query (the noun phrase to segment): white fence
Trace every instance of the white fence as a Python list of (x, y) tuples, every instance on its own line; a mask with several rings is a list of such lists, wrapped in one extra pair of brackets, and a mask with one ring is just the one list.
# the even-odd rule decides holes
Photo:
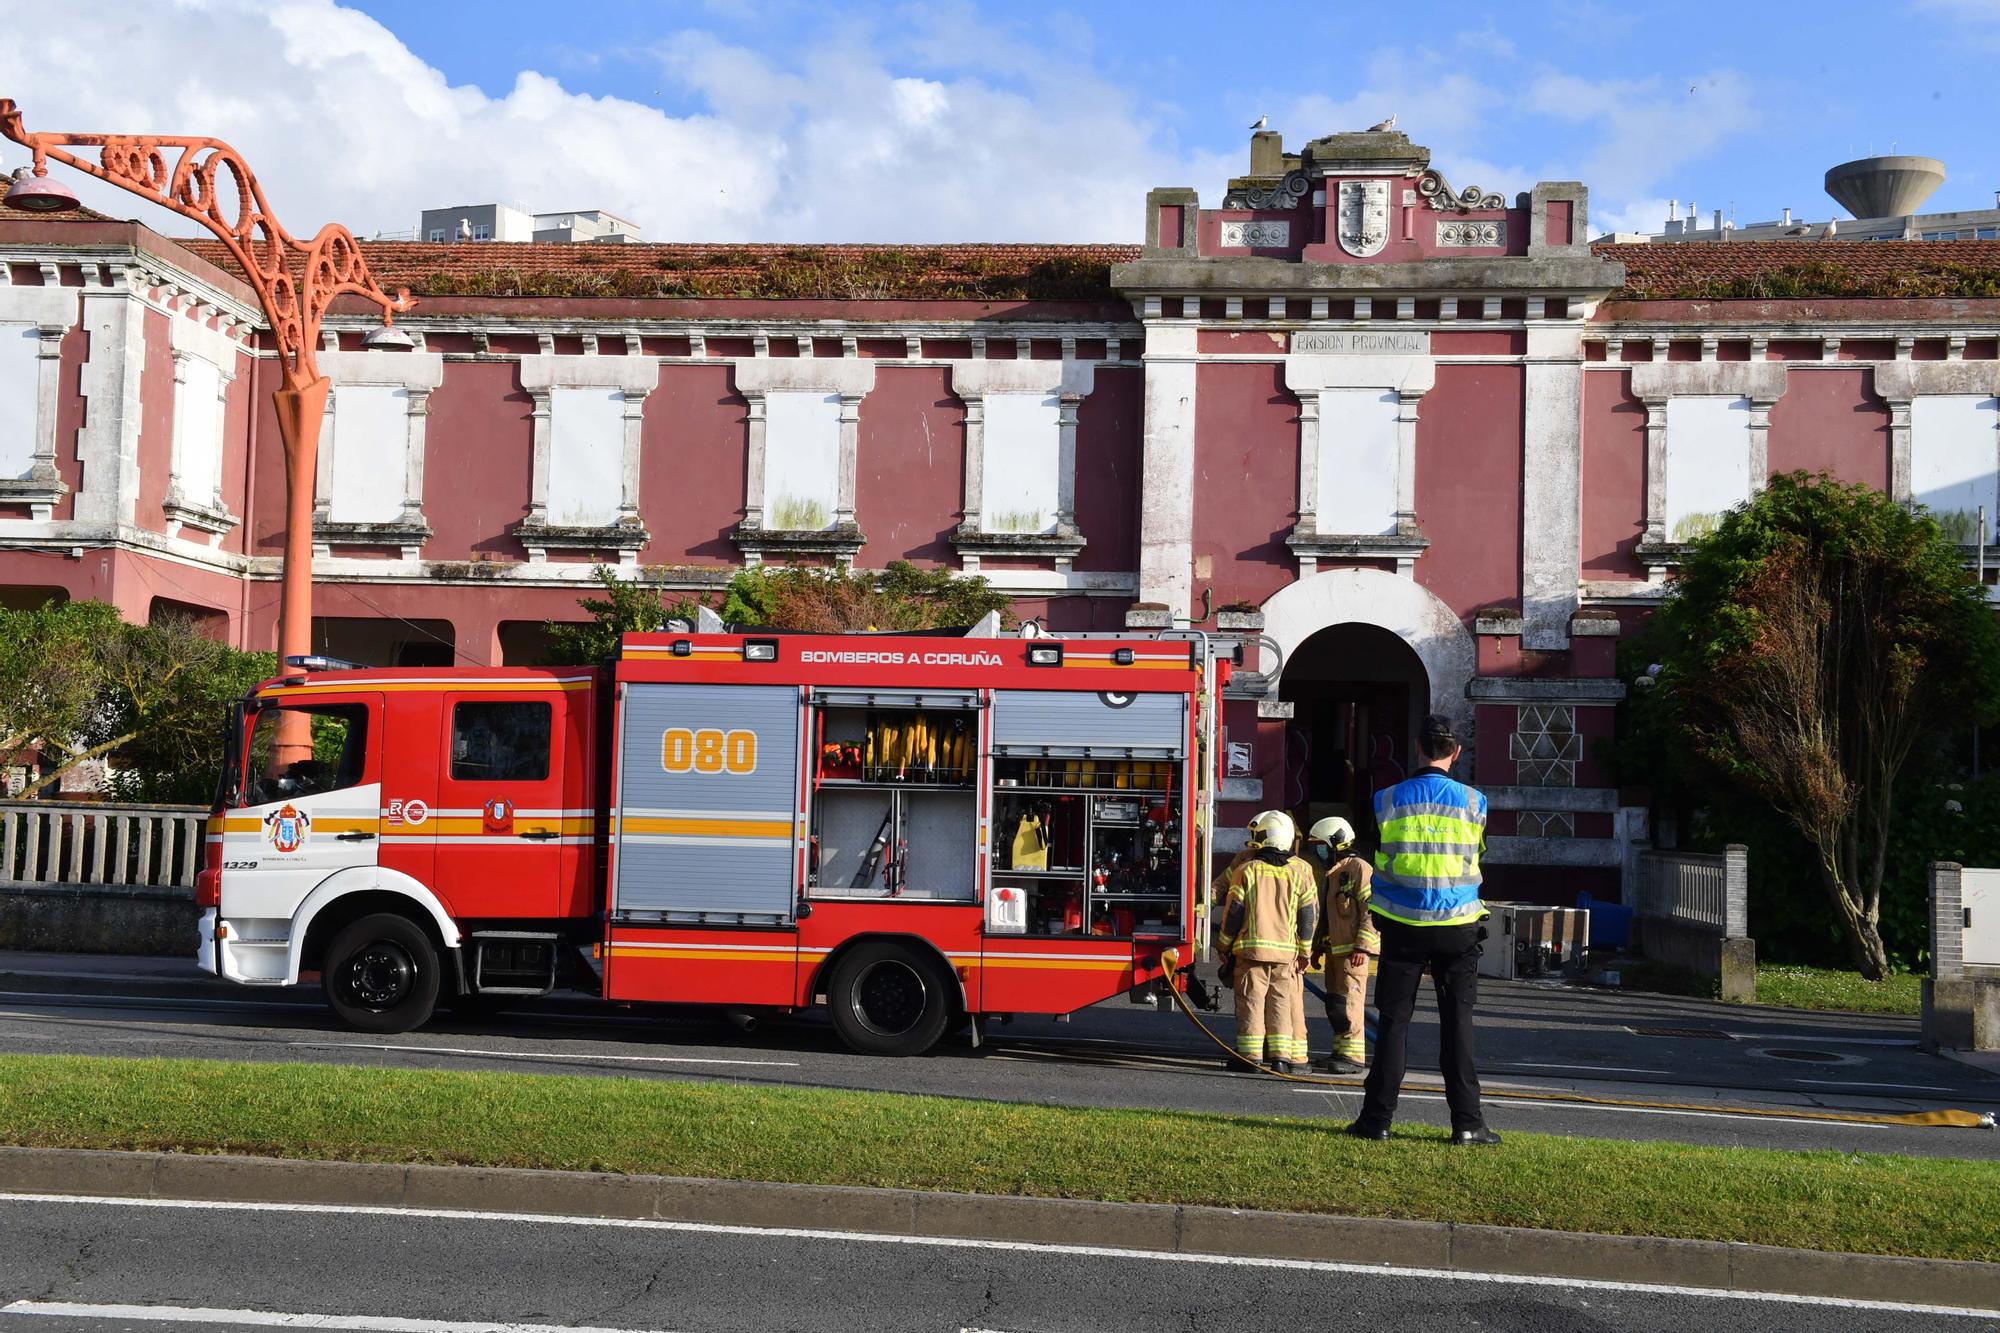
[(165, 887), (193, 887), (201, 862), (207, 812), (202, 806), (102, 804), (78, 802), (0, 801), (0, 885), (65, 884), (102, 884)]
[(1708, 930), (1727, 939), (1747, 937), (1747, 848), (1732, 844), (1719, 855), (1646, 850), (1640, 857), (1639, 893), (1635, 906), (1640, 917), (1672, 921)]

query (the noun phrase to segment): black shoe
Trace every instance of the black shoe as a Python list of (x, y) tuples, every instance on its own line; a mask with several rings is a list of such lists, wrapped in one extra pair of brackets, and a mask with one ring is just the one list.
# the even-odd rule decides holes
[(1318, 1065), (1320, 1071), (1331, 1074), (1352, 1075), (1365, 1072), (1366, 1065), (1336, 1056), (1330, 1056)]
[(1476, 1129), (1454, 1131), (1451, 1142), (1455, 1146), (1461, 1147), (1498, 1145), (1502, 1140), (1498, 1134), (1483, 1125)]
[(1278, 1059), (1264, 1061), (1266, 1069), (1273, 1073), (1288, 1075), (1295, 1072), (1295, 1066), (1289, 1061)]
[(1388, 1126), (1371, 1126), (1357, 1120), (1346, 1127), (1342, 1132), (1347, 1136), (1372, 1141), (1387, 1141), (1391, 1135)]

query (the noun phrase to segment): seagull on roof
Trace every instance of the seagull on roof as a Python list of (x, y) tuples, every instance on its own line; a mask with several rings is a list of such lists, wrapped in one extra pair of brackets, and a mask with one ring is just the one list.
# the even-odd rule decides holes
[(1393, 113), (1390, 117), (1369, 127), (1366, 132), (1380, 132), (1394, 130), (1398, 117)]
[(1268, 123), (1268, 114), (1260, 114), (1257, 120), (1248, 127), (1252, 130), (1257, 131), (1265, 129)]
[(468, 218), (461, 218), (458, 227), (457, 235), (460, 240), (472, 240), (472, 228)]

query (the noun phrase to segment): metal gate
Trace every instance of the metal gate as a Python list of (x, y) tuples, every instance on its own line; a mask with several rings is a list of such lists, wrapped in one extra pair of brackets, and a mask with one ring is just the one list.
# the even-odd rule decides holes
[(797, 888), (800, 693), (797, 687), (628, 683), (623, 701), (618, 745), (619, 773), (611, 908), (615, 919), (720, 924), (780, 924), (793, 918)]

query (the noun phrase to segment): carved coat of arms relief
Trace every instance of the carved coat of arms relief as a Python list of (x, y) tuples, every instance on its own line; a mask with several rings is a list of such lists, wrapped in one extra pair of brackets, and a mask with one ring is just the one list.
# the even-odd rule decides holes
[(1356, 257), (1370, 257), (1380, 252), (1385, 246), (1389, 231), (1389, 186), (1385, 180), (1344, 180), (1339, 183), (1336, 201), (1337, 239), (1343, 250)]

